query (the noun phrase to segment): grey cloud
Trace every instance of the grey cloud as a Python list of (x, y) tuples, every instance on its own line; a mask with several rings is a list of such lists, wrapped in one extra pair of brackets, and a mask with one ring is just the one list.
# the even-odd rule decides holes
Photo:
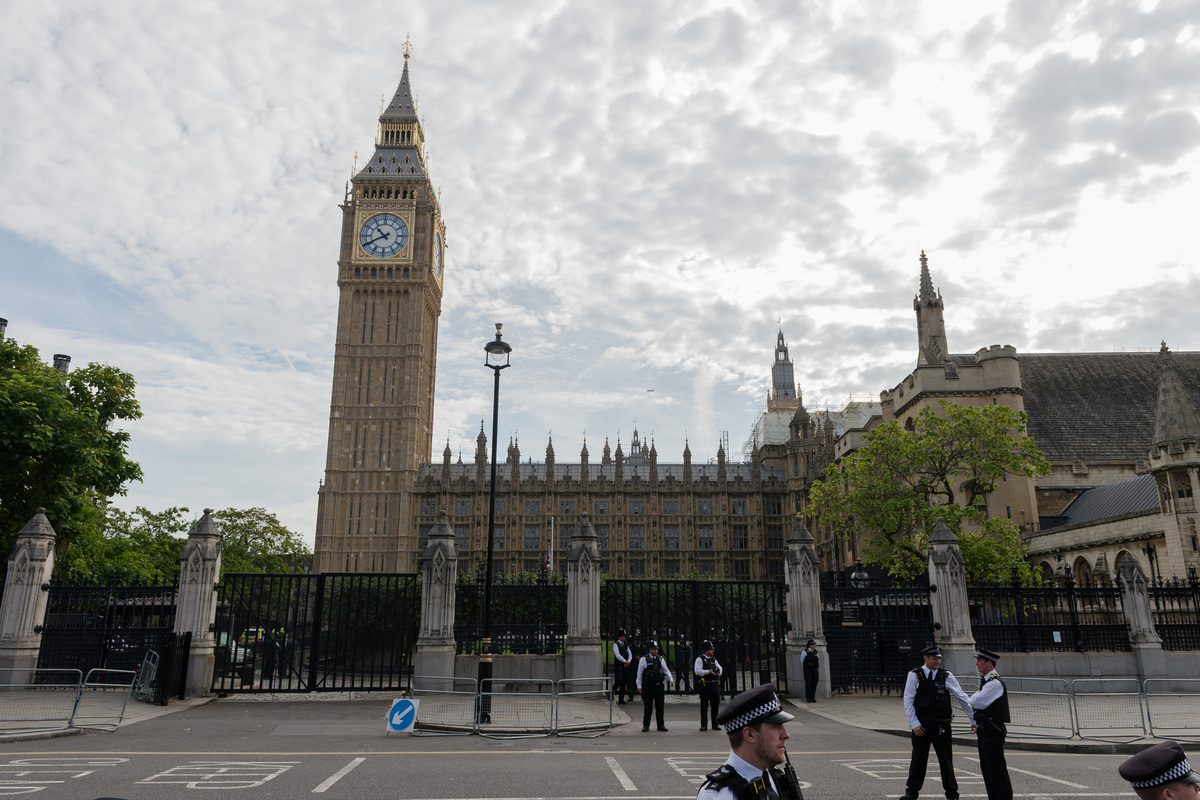
[(890, 79), (896, 67), (896, 56), (894, 48), (884, 38), (868, 35), (858, 35), (841, 39), (833, 44), (828, 55), (828, 67), (838, 73), (850, 76), (877, 89), (884, 87)]

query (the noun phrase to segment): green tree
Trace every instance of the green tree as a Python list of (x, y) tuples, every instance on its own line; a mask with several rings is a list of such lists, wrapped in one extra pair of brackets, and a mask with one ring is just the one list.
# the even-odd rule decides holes
[(1025, 560), (1025, 546), (1016, 523), (987, 515), (986, 498), (1006, 476), (1033, 476), (1049, 473), (1049, 463), (1026, 433), (1026, 415), (1002, 405), (971, 406), (943, 401), (939, 413), (927, 407), (915, 419), (911, 431), (892, 421), (872, 430), (865, 445), (829, 467), (811, 489), (807, 516), (834, 532), (857, 532), (863, 537), (862, 560), (882, 566), (893, 577), (910, 580), (926, 570), (928, 535), (939, 518), (959, 536), (969, 581), (1007, 581), (1014, 566), (1031, 581), (1034, 573)]
[(223, 531), (223, 572), (298, 573), (311, 566), (312, 552), (300, 536), (283, 525), (274, 514), (260, 507), (245, 509), (228, 508), (213, 513), (213, 519)]
[(57, 532), (60, 558), (69, 552), (76, 539), (87, 533), (98, 534), (103, 523), (102, 505), (107, 498), (124, 494), (129, 483), (142, 478), (140, 465), (128, 458), (129, 432), (112, 427), (117, 423), (141, 418), (133, 376), (117, 368), (93, 363), (65, 374), (42, 362), (36, 349), (6, 337), (0, 340), (0, 466), (0, 546), (4, 554), (10, 552), (16, 534), (41, 506)]
[(132, 513), (110, 506), (106, 512), (102, 531), (87, 530), (77, 539), (75, 545), (56, 565), (56, 573), (68, 583), (90, 583), (114, 585), (150, 585), (170, 582), (178, 578), (185, 537), (191, 523), (188, 508), (173, 507), (161, 512), (154, 512), (139, 506)]

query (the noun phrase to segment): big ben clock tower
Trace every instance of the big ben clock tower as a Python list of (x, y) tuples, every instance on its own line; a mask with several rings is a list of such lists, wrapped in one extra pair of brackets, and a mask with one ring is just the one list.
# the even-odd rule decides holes
[(374, 153), (354, 177), (344, 200), (338, 268), (339, 305), (325, 479), (319, 491), (314, 566), (318, 572), (407, 572), (416, 570), (417, 542), (411, 493), (419, 466), (431, 458), (436, 355), (446, 241), (438, 202), (426, 170), (423, 131), (414, 106), (409, 80), (409, 45), (405, 43), (403, 76), (393, 98), (380, 115)]

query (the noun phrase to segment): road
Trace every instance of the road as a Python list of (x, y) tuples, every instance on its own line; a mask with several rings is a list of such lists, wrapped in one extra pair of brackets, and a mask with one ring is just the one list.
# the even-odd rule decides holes
[[(94, 733), (49, 740), (0, 744), (0, 797), (141, 799), (231, 797), (249, 800), (393, 798), (511, 800), (540, 798), (682, 800), (694, 797), (703, 775), (720, 764), (728, 752), (724, 734), (697, 731), (692, 706), (668, 706), (669, 733), (642, 733), (636, 722), (594, 739), (560, 737), (496, 740), (473, 736), (385, 735), (386, 701), (260, 703), (219, 701), (106, 733)], [(909, 748), (904, 738), (861, 730), (805, 714), (791, 724), (789, 749), (808, 798), (896, 798), (903, 792)], [(1117, 777), (1116, 766), (1127, 756), (1014, 752), (1008, 758), (1018, 798), (1087, 798), (1132, 797), (1132, 791)], [(956, 745), (956, 765), (963, 798), (985, 798), (973, 750)], [(923, 797), (938, 800), (942, 794), (933, 755)]]

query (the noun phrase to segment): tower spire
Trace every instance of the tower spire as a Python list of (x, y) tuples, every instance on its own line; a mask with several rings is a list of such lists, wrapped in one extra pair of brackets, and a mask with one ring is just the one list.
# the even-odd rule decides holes
[(913, 306), (917, 316), (918, 339), (919, 343), (918, 366), (944, 365), (950, 362), (943, 314), (944, 304), (939, 290), (935, 292), (928, 265), (928, 259), (923, 249), (920, 255), (921, 267), (919, 293), (914, 297)]
[(1172, 353), (1163, 341), (1160, 350), (1160, 362), (1161, 368), (1157, 400), (1154, 447), (1161, 448), (1180, 447), (1183, 442), (1192, 442), (1194, 447), (1200, 446), (1200, 415), (1175, 367)]

